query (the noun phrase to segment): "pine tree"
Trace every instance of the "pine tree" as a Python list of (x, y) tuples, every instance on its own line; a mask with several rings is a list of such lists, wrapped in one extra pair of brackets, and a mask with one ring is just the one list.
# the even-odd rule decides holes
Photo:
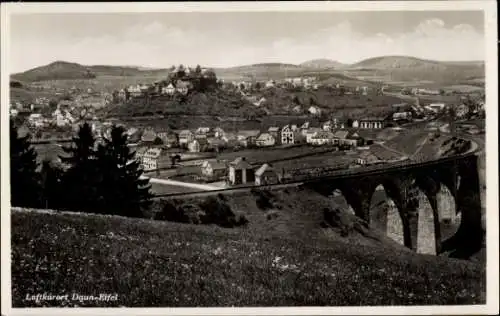
[(150, 189), (149, 179), (140, 179), (143, 171), (140, 167), (140, 163), (135, 157), (135, 153), (127, 146), (128, 138), (124, 128), (120, 126), (113, 126), (111, 132), (110, 138), (104, 140), (104, 145), (100, 145), (98, 151), (99, 169), (102, 170), (103, 180), (101, 190), (103, 194), (105, 211), (108, 213), (132, 217), (142, 217), (142, 208), (149, 206), (151, 196)]
[(96, 155), (94, 147), (95, 141), (91, 128), (87, 122), (81, 125), (76, 137), (73, 137), (73, 143), (71, 147), (62, 147), (66, 155), (60, 157), (61, 161), (69, 167), (63, 178), (63, 186), (64, 190), (61, 195), (63, 202), (64, 208), (74, 210), (90, 212), (99, 212), (98, 208), (99, 204), (102, 199), (98, 190), (99, 184), (101, 180), (101, 175), (97, 167)]
[(60, 195), (63, 191), (62, 187), (62, 183), (63, 171), (61, 167), (48, 160), (44, 160), (42, 164), (41, 174), (42, 190), (42, 203), (44, 208), (49, 209), (57, 209), (61, 207)]
[(36, 170), (37, 169), (36, 152), (29, 142), (30, 138), (29, 134), (20, 137), (12, 119), (10, 125), (10, 159), (11, 163), (10, 167), (11, 177), (11, 206), (32, 207), (40, 207), (40, 180), (39, 175)]

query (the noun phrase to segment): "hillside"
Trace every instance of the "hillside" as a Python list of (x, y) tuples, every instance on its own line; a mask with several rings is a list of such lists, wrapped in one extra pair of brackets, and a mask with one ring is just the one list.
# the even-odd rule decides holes
[(249, 80), (253, 79), (261, 81), (273, 79), (277, 80), (299, 75), (307, 69), (298, 65), (279, 63), (263, 63), (259, 64), (248, 65), (226, 68), (217, 68), (213, 70), (217, 73), (217, 77), (228, 81), (237, 80)]
[(378, 81), (389, 84), (393, 83), (398, 84), (403, 82), (415, 84), (427, 83), (432, 85), (436, 88), (442, 86), (469, 82), (471, 79), (484, 78), (485, 74), (484, 62), (446, 62), (427, 60), (405, 56), (383, 56), (364, 60), (349, 66), (346, 71), (349, 75), (363, 80)]
[(111, 105), (107, 109), (108, 116), (119, 117), (149, 116), (152, 115), (193, 115), (232, 116), (247, 117), (252, 115), (256, 115), (259, 111), (255, 106), (242, 98), (240, 94), (219, 90), (208, 92), (200, 92), (194, 91), (190, 93), (184, 98), (178, 97), (174, 98), (166, 96), (161, 96), (153, 99), (148, 103), (143, 99), (134, 99), (126, 104)]
[(153, 70), (149, 69), (145, 70), (135, 67), (101, 65), (87, 66), (76, 63), (61, 61), (57, 61), (50, 64), (32, 69), (24, 72), (11, 75), (12, 79), (28, 82), (55, 80), (84, 79), (90, 79), (101, 76), (119, 76), (126, 77), (146, 75), (151, 75), (161, 72), (166, 74), (169, 71), (158, 69), (160, 70)]
[(441, 70), (446, 68), (446, 64), (437, 61), (427, 60), (406, 56), (380, 56), (382, 57), (377, 57), (366, 59), (354, 64), (350, 65), (349, 69), (350, 68), (382, 69), (401, 69), (401, 68), (405, 69), (424, 68), (436, 70)]
[[(24, 300), (27, 288), (36, 293), (87, 293), (89, 288), (98, 289), (100, 293), (118, 293), (118, 301), (97, 302), (98, 306), (156, 307), (261, 306), (347, 306), (474, 304), (485, 304), (485, 269), (478, 264), (432, 256), (418, 255), (393, 243), (385, 237), (366, 228), (349, 213), (336, 210), (331, 227), (322, 226), (324, 207), (332, 210), (336, 207), (329, 199), (310, 192), (295, 192), (291, 190), (274, 195), (268, 208), (256, 195), (226, 196), (223, 200), (234, 210), (248, 218), (248, 225), (240, 228), (223, 228), (216, 226), (186, 224), (108, 216), (12, 209), (12, 294), (14, 307), (36, 307), (56, 305), (55, 301), (45, 301), (39, 304)], [(65, 306), (91, 306), (92, 302), (70, 302)], [(196, 201), (183, 201), (194, 209)]]
[(342, 68), (348, 65), (341, 63), (340, 62), (328, 59), (315, 59), (304, 62), (299, 65), (306, 68), (321, 69)]

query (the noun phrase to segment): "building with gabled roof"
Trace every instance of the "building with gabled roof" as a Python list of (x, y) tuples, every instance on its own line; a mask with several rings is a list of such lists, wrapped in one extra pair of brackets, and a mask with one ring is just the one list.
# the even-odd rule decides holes
[(229, 181), (231, 185), (245, 184), (249, 182), (254, 182), (255, 178), (254, 171), (252, 165), (248, 163), (244, 157), (238, 157), (229, 164)]
[(279, 183), (279, 178), (278, 174), (271, 165), (265, 163), (255, 171), (255, 184), (258, 185), (266, 185), (275, 184)]

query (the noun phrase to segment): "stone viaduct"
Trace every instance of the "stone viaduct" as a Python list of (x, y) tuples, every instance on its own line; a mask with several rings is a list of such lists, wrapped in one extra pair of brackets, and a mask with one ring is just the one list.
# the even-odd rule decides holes
[[(336, 190), (340, 191), (357, 216), (363, 219), (368, 226), (374, 226), (376, 220), (370, 209), (371, 200), (376, 188), (382, 184), (388, 197), (393, 200), (401, 220), (403, 233), (403, 242), (406, 247), (418, 252), (422, 252), (419, 240), (419, 217), (421, 206), (417, 197), (422, 193), (427, 198), (432, 210), (433, 234), (435, 238), (435, 254), (449, 252), (451, 257), (462, 258), (467, 258), (480, 249), (484, 240), (484, 231), (482, 226), (481, 217), (480, 185), (478, 171), (478, 157), (473, 153), (421, 163), (403, 164), (388, 167), (381, 170), (370, 170), (358, 172), (347, 175), (333, 175), (310, 179), (303, 182), (305, 186), (328, 197)], [(442, 220), (444, 210), (440, 209), (438, 201), (438, 195), (444, 185), (452, 195), (454, 201), (456, 214), (460, 214), (461, 220), (457, 230), (452, 236), (443, 240), (440, 224)], [(387, 221), (387, 213), (382, 221)]]

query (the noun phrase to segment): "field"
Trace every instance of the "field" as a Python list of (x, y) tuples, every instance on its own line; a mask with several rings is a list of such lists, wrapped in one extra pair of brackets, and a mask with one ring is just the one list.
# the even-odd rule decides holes
[[(98, 306), (160, 307), (221, 306), (341, 306), (479, 304), (485, 303), (485, 269), (478, 264), (432, 256), (417, 255), (401, 247), (375, 231), (360, 228), (348, 214), (342, 213), (342, 225), (351, 227), (347, 236), (340, 237), (340, 228), (320, 228), (323, 207), (334, 207), (331, 202), (311, 192), (284, 192), (277, 196), (274, 209), (265, 211), (257, 207), (253, 196), (227, 197), (232, 209), (244, 214), (249, 220), (247, 227), (230, 229), (108, 216), (32, 212), (12, 210), (12, 263), (13, 307), (58, 305), (49, 301), (38, 304), (24, 300), (27, 293), (118, 293), (118, 301), (96, 302)], [(66, 302), (65, 306), (96, 306), (88, 302)]]

